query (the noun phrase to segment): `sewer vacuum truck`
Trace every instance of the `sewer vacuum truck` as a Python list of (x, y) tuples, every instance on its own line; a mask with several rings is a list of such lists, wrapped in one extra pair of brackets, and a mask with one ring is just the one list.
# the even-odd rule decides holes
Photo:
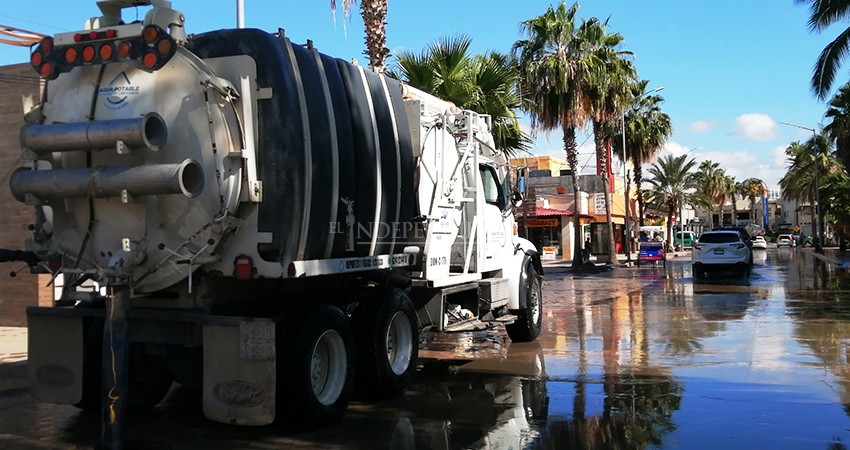
[[(343, 414), (353, 393), (362, 392), (365, 398), (400, 395), (416, 372), (420, 332), (446, 332), (504, 325), (512, 341), (533, 341), (541, 330), (541, 263), (533, 244), (517, 236), (514, 211), (523, 197), (512, 189), (513, 170), (493, 144), (490, 117), (461, 108), (359, 66), (321, 53), (310, 42), (295, 44), (284, 34), (237, 28), (187, 36), (184, 16), (164, 0), (110, 0), (96, 2), (102, 14), (85, 22), (84, 30), (48, 36), (32, 49), (31, 64), (45, 82), (41, 97), (29, 103), (20, 137), (24, 164), (10, 176), (9, 188), (16, 199), (34, 207), (33, 235), (22, 252), (6, 252), (7, 259), (26, 260), (36, 272), (49, 273), (64, 286), (53, 307), (28, 308), (30, 392), (40, 400), (104, 410), (104, 427), (119, 426), (124, 409), (156, 406), (175, 381), (201, 390), (204, 415), (213, 420), (240, 425), (264, 425), (277, 418), (312, 426), (333, 422)], [(144, 20), (123, 22), (122, 9), (149, 5)]]

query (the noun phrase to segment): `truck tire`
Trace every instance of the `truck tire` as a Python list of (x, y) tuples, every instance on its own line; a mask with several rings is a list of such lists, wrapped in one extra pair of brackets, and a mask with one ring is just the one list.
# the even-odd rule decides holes
[[(156, 364), (151, 364), (142, 344), (135, 344), (131, 343), (129, 352), (128, 389), (128, 408), (136, 410), (151, 409), (160, 403), (170, 389), (173, 383), (171, 374)], [(73, 406), (86, 411), (95, 411), (100, 408), (103, 396), (101, 392), (102, 374), (102, 351), (104, 319), (99, 318), (93, 320), (86, 333), (84, 343), (82, 396), (80, 401)]]
[(517, 311), (513, 311), (517, 318), (515, 322), (506, 327), (508, 334), (512, 341), (517, 342), (528, 342), (533, 341), (538, 337), (541, 330), (542, 322), (542, 291), (541, 280), (533, 264), (526, 264), (525, 285), (520, 290), (522, 304), (521, 309)]
[(412, 301), (402, 289), (393, 289), (369, 298), (358, 313), (357, 326), (358, 365), (356, 390), (359, 397), (375, 399), (391, 398), (402, 394), (410, 384), (415, 371), (419, 345), (418, 320)]
[(303, 429), (323, 427), (339, 420), (347, 408), (352, 393), (355, 365), (354, 339), (349, 318), (335, 305), (324, 305), (308, 314), (306, 321), (302, 315), (294, 314), (279, 335), (278, 350), (278, 412), (277, 416), (285, 420), (283, 426)]

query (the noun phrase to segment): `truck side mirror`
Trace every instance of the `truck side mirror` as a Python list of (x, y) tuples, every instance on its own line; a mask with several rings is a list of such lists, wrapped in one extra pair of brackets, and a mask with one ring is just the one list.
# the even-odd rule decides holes
[(521, 193), (518, 191), (514, 191), (511, 196), (511, 202), (514, 207), (520, 207), (523, 201), (523, 197)]

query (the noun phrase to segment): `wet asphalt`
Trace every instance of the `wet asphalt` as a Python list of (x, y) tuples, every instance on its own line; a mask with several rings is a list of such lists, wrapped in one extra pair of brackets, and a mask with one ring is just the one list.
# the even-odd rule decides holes
[[(128, 416), (126, 447), (149, 449), (333, 448), (358, 449), (418, 448), (697, 449), (846, 449), (850, 441), (850, 276), (847, 271), (810, 256), (805, 250), (785, 248), (756, 251), (756, 266), (749, 280), (724, 274), (694, 283), (688, 258), (679, 258), (659, 267), (622, 268), (591, 275), (576, 275), (564, 269), (548, 270), (544, 285), (544, 330), (536, 343), (510, 344), (503, 358), (490, 357), (463, 364), (457, 361), (425, 361), (413, 386), (403, 397), (377, 403), (354, 402), (342, 423), (317, 431), (295, 432), (272, 427), (246, 428), (223, 425), (204, 419), (196, 392), (176, 386), (161, 405), (153, 410)], [(0, 364), (0, 448), (86, 448), (98, 445), (99, 417), (69, 407), (34, 402), (26, 392), (26, 361)]]

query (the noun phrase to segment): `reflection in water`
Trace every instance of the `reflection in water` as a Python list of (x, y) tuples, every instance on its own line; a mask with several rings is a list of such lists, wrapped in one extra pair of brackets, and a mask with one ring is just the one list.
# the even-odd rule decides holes
[(814, 257), (805, 257), (798, 260), (789, 276), (789, 281), (797, 290), (789, 293), (788, 303), (791, 314), (795, 319), (794, 336), (801, 345), (809, 349), (819, 361), (821, 366), (828, 370), (835, 376), (835, 380), (844, 409), (850, 416), (850, 290), (850, 273), (844, 269), (839, 269)]
[[(613, 284), (603, 279), (595, 283), (584, 279), (582, 289), (574, 290), (571, 296), (553, 299), (554, 323), (551, 330), (555, 336), (543, 336), (542, 339), (555, 338), (557, 353), (546, 356), (560, 369), (574, 372), (574, 377), (550, 373), (552, 380), (547, 385), (551, 398), (549, 420), (540, 438), (540, 447), (574, 449), (644, 448), (661, 445), (664, 435), (676, 429), (672, 414), (681, 407), (683, 387), (664, 367), (652, 367), (653, 349), (648, 328), (659, 326), (652, 319), (656, 309), (655, 298), (648, 304), (641, 293), (647, 282), (657, 287), (674, 286), (671, 276), (653, 270), (648, 278)], [(685, 292), (673, 297), (673, 302), (683, 302)], [(573, 281), (563, 280), (564, 285), (570, 285)]]

